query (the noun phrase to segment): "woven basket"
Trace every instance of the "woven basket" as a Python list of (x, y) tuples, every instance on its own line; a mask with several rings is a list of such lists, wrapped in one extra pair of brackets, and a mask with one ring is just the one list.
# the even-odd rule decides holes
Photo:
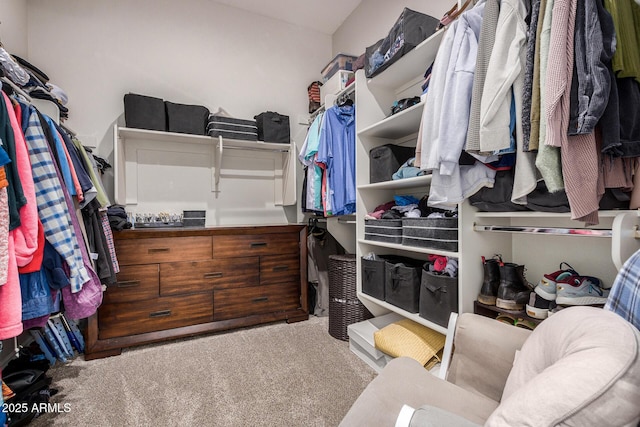
[(348, 325), (362, 321), (373, 317), (372, 315), (357, 297), (356, 280), (356, 258), (354, 254), (348, 254), (344, 255), (329, 255), (329, 334), (335, 338), (345, 341), (349, 340), (347, 330)]

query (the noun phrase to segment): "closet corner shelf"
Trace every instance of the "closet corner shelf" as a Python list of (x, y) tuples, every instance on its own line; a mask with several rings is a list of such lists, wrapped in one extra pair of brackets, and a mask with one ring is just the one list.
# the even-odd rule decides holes
[(423, 111), (423, 103), (421, 102), (415, 105), (372, 125), (358, 132), (358, 136), (366, 136), (393, 139), (398, 139), (418, 132), (421, 120), (421, 116)]
[(432, 62), (428, 58), (434, 58), (439, 47), (442, 37), (444, 33), (444, 29), (440, 29), (413, 49), (406, 54), (395, 63), (378, 75), (368, 80), (368, 86), (381, 86), (385, 87), (398, 88), (425, 72)]
[[(213, 145), (218, 143), (220, 138), (201, 135), (197, 135), (169, 132), (130, 128), (122, 127), (118, 127), (118, 137), (127, 139), (152, 140), (166, 142), (182, 143), (203, 144)], [(253, 141), (230, 139), (223, 139), (225, 148), (234, 148), (267, 151), (275, 151), (286, 152), (290, 150), (291, 144), (273, 143), (268, 143), (261, 141)]]
[(430, 248), (397, 244), (390, 243), (363, 239), (359, 239), (359, 243), (363, 244), (392, 249), (417, 253), (430, 254), (438, 255), (443, 256), (454, 258), (459, 258), (459, 253), (457, 252), (446, 251)]
[(418, 176), (417, 177), (386, 181), (377, 183), (362, 185), (358, 186), (358, 190), (384, 190), (405, 189), (425, 187), (429, 187), (431, 183), (431, 175)]
[(408, 312), (399, 307), (393, 305), (381, 300), (375, 298), (362, 292), (357, 292), (358, 299), (365, 299), (373, 302), (376, 304), (389, 310), (400, 314), (405, 317), (444, 335), (447, 335), (447, 328), (439, 325), (425, 318), (421, 317), (418, 313), (414, 313)]

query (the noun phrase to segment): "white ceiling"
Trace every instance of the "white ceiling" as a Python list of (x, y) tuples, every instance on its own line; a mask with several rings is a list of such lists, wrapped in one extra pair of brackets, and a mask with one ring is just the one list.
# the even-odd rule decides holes
[(214, 0), (216, 2), (269, 17), (282, 20), (289, 23), (318, 31), (325, 34), (332, 35), (359, 4), (363, 0), (324, 0), (320, 1), (312, 0)]

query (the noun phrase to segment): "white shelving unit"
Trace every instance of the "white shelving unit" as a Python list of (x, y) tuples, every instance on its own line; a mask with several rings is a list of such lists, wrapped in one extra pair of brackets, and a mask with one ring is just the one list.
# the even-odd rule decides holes
[[(370, 150), (381, 145), (390, 144), (415, 147), (424, 104), (420, 103), (394, 115), (390, 115), (393, 102), (399, 99), (420, 96), (424, 73), (434, 60), (444, 31), (438, 31), (379, 75), (367, 80), (363, 70), (356, 71), (356, 118), (357, 136), (356, 143), (357, 203), (356, 216), (358, 296), (365, 306), (376, 316), (390, 312), (394, 312), (446, 335), (447, 328), (419, 315), (373, 297), (362, 292), (361, 257), (371, 252), (381, 255), (403, 255), (413, 258), (426, 260), (429, 254), (437, 254), (461, 259), (461, 253), (415, 247), (369, 240), (364, 239), (364, 216), (378, 205), (391, 201), (395, 195), (413, 195), (418, 198), (428, 194), (431, 179), (429, 175), (393, 181), (370, 183), (370, 171), (369, 154)], [(468, 311), (477, 295), (459, 291), (459, 311)]]
[(294, 142), (287, 144), (239, 140), (188, 134), (176, 133), (121, 127), (116, 124), (114, 128), (114, 173), (115, 177), (114, 194), (116, 203), (124, 205), (135, 205), (138, 199), (136, 162), (137, 158), (136, 150), (143, 145), (147, 149), (153, 149), (155, 143), (159, 152), (164, 150), (171, 158), (171, 152), (178, 153), (187, 153), (209, 159), (208, 164), (211, 170), (211, 191), (215, 193), (222, 191), (221, 176), (222, 160), (226, 149), (236, 150), (253, 151), (265, 153), (273, 153), (275, 168), (274, 174), (276, 182), (275, 187), (274, 201), (276, 205), (292, 205), (296, 203), (295, 162), (296, 152)]

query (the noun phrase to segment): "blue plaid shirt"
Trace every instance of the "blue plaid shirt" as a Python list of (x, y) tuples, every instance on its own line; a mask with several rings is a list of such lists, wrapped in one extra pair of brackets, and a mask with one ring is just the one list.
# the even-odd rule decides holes
[(90, 277), (86, 269), (77, 238), (75, 234), (70, 215), (75, 213), (69, 213), (59, 176), (56, 171), (55, 165), (39, 119), (34, 107), (29, 107), (30, 111), (28, 124), (25, 136), (31, 162), (36, 193), (39, 217), (42, 223), (46, 239), (56, 250), (69, 266), (71, 288), (72, 292), (79, 292)]
[(626, 320), (633, 324), (636, 328), (640, 329), (640, 249), (626, 261), (616, 277), (607, 301), (605, 305), (605, 309), (615, 312)]

